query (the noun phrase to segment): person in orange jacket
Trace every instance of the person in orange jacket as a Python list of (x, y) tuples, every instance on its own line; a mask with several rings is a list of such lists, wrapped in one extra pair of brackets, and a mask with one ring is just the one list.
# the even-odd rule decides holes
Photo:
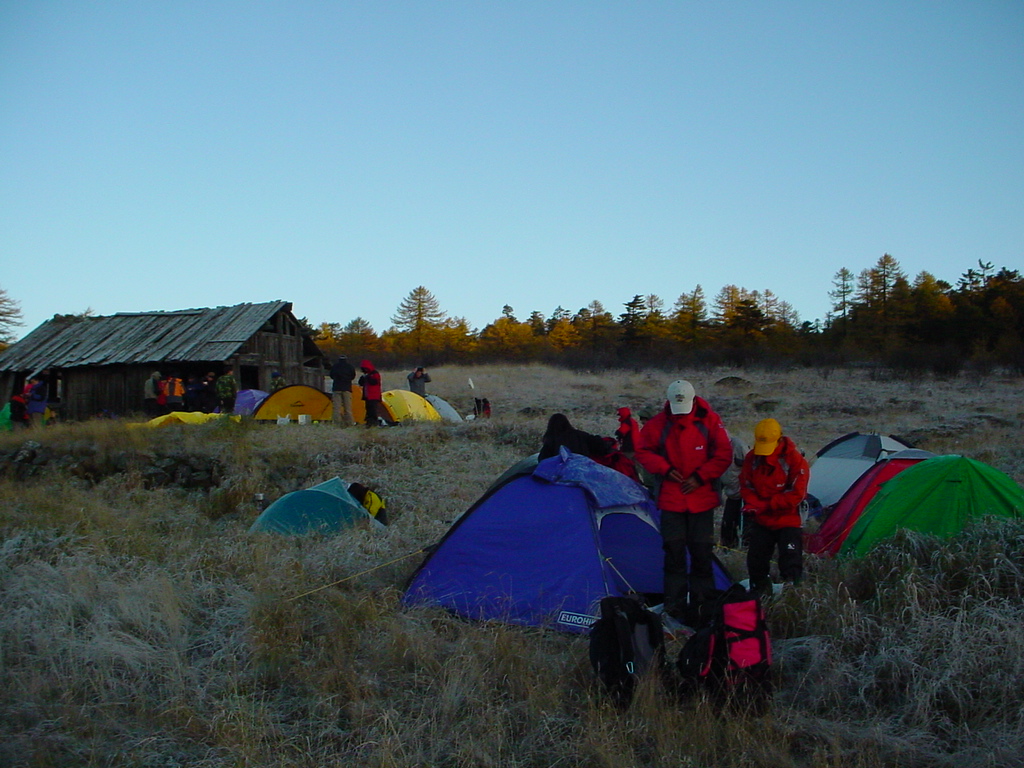
[(740, 490), (743, 502), (743, 511), (750, 532), (747, 559), (750, 586), (753, 591), (767, 592), (771, 590), (770, 568), (772, 556), (778, 549), (778, 566), (781, 579), (786, 582), (798, 582), (802, 575), (802, 521), (800, 507), (806, 496), (809, 477), (808, 463), (793, 441), (783, 435), (781, 425), (773, 418), (760, 421), (755, 428), (754, 448), (746, 455), (740, 474)]
[[(691, 382), (678, 380), (668, 386), (665, 407), (644, 425), (636, 442), (635, 460), (660, 481), (656, 502), (661, 513), (661, 529), (664, 553), (665, 611), (675, 618), (693, 626), (701, 621), (701, 608), (713, 598), (714, 509), (722, 502), (715, 482), (732, 462), (732, 449), (729, 436), (719, 416), (703, 398), (697, 397)], [(687, 572), (687, 554), (691, 566)]]

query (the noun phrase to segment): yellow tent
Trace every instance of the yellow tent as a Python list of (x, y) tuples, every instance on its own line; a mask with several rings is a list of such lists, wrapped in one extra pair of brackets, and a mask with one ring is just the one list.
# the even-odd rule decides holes
[(382, 393), (383, 401), (393, 420), (397, 422), (408, 421), (441, 421), (442, 417), (434, 407), (423, 397), (408, 390), (392, 390)]
[(273, 421), (286, 416), (293, 421), (298, 421), (301, 415), (307, 416), (310, 421), (330, 421), (332, 417), (332, 402), (330, 396), (312, 387), (305, 385), (291, 385), (282, 388), (271, 394), (263, 401), (252, 417), (257, 420)]
[[(407, 390), (391, 390), (382, 393), (382, 398), (381, 402), (383, 413), (377, 414), (390, 422), (413, 421), (439, 421), (443, 420), (439, 412), (425, 399)], [(366, 410), (360, 387), (354, 386), (352, 390), (352, 414), (354, 422), (358, 424), (365, 424)]]

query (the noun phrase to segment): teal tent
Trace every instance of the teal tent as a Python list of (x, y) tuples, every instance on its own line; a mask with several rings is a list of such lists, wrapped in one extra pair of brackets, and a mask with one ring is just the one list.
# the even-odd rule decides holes
[(962, 530), (969, 521), (988, 516), (1024, 518), (1024, 490), (1007, 475), (981, 462), (957, 455), (934, 456), (907, 468), (884, 483), (864, 510), (843, 544), (840, 555), (864, 555), (878, 542), (893, 535), (898, 529), (907, 529), (946, 538)]
[(253, 523), (248, 532), (264, 532), (286, 534), (305, 534), (310, 533), (333, 534), (358, 525), (383, 528), (382, 524), (372, 518), (368, 512), (348, 491), (348, 483), (337, 477), (312, 487), (286, 494), (270, 505)]

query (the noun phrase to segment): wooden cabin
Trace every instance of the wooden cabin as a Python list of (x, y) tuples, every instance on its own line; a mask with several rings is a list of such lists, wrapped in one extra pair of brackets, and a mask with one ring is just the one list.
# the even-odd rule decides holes
[(270, 391), (273, 371), (279, 371), (288, 384), (305, 384), (322, 390), (326, 365), (324, 354), (294, 316), (290, 302), (275, 301), (266, 303), (183, 310), (122, 313), (104, 317), (54, 316), (0, 354), (0, 395), (5, 403), (32, 376), (45, 371), (49, 382), (50, 406), (62, 420), (79, 420), (98, 415), (125, 416), (142, 411), (144, 382), (155, 371), (175, 371), (184, 382), (190, 375), (220, 374), (232, 366), (240, 388)]

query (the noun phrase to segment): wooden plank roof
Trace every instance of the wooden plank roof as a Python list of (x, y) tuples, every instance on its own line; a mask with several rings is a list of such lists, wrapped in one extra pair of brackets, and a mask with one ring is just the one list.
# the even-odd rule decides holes
[(42, 369), (119, 364), (137, 364), (165, 362), (201, 362), (226, 360), (281, 310), (291, 311), (291, 304), (282, 300), (256, 304), (242, 304), (226, 307), (128, 313), (119, 313), (111, 316), (48, 320), (0, 354), (0, 371), (34, 372)]

